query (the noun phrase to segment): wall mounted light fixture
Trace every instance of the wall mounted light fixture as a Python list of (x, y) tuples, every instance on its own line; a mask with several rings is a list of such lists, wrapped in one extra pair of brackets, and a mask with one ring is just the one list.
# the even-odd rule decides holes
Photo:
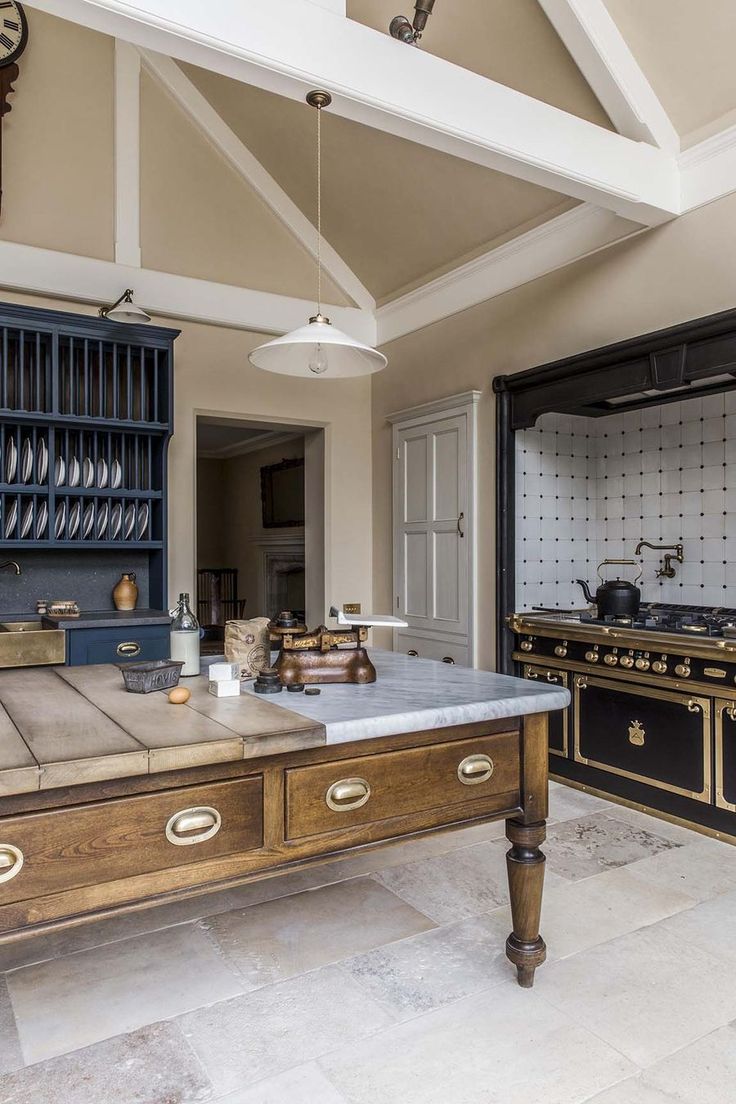
[(415, 0), (415, 13), (413, 22), (403, 15), (396, 16), (391, 22), (389, 29), (391, 36), (410, 45), (417, 45), (425, 28), (434, 6), (435, 0)]
[(98, 313), (100, 317), (123, 323), (147, 323), (151, 321), (151, 316), (133, 301), (133, 289), (126, 289), (116, 302), (109, 306), (103, 306), (99, 308)]

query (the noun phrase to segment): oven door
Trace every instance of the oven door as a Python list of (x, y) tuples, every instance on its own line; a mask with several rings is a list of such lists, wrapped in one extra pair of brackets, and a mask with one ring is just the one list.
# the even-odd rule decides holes
[[(557, 756), (568, 757), (569, 734), (569, 708), (557, 710), (549, 714), (549, 753)], [(526, 663), (523, 668), (523, 678), (542, 681), (555, 685), (560, 685), (567, 689), (569, 684), (569, 677), (568, 672), (557, 669), (551, 669)]]
[(716, 699), (715, 706), (716, 784), (716, 806), (736, 813), (736, 700)]
[(648, 686), (635, 686), (577, 674), (574, 679), (574, 757), (577, 762), (704, 802), (711, 801), (711, 780), (710, 701), (706, 698), (664, 691)]

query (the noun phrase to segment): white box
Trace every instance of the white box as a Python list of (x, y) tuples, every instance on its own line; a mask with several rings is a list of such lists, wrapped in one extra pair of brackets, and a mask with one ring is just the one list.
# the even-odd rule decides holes
[(224, 680), (211, 680), (209, 683), (209, 693), (217, 697), (223, 697), (240, 696), (241, 690), (241, 684), (239, 679), (228, 679)]
[(238, 664), (230, 663), (216, 663), (209, 666), (209, 682), (231, 681), (240, 678), (240, 670)]

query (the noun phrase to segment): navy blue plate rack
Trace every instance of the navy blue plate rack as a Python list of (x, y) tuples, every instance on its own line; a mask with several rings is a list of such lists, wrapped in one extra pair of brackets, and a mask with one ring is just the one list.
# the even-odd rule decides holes
[(156, 326), (122, 324), (99, 318), (0, 303), (0, 544), (4, 551), (136, 550), (149, 552), (149, 602), (154, 607), (166, 607), (167, 451), (173, 428), (173, 343), (180, 331)]

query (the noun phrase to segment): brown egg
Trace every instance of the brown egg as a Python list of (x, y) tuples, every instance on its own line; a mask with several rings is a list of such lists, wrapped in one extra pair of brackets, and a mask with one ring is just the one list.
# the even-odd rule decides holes
[(190, 699), (191, 695), (190, 691), (185, 687), (179, 686), (169, 691), (168, 698), (169, 703), (176, 705), (185, 703)]

